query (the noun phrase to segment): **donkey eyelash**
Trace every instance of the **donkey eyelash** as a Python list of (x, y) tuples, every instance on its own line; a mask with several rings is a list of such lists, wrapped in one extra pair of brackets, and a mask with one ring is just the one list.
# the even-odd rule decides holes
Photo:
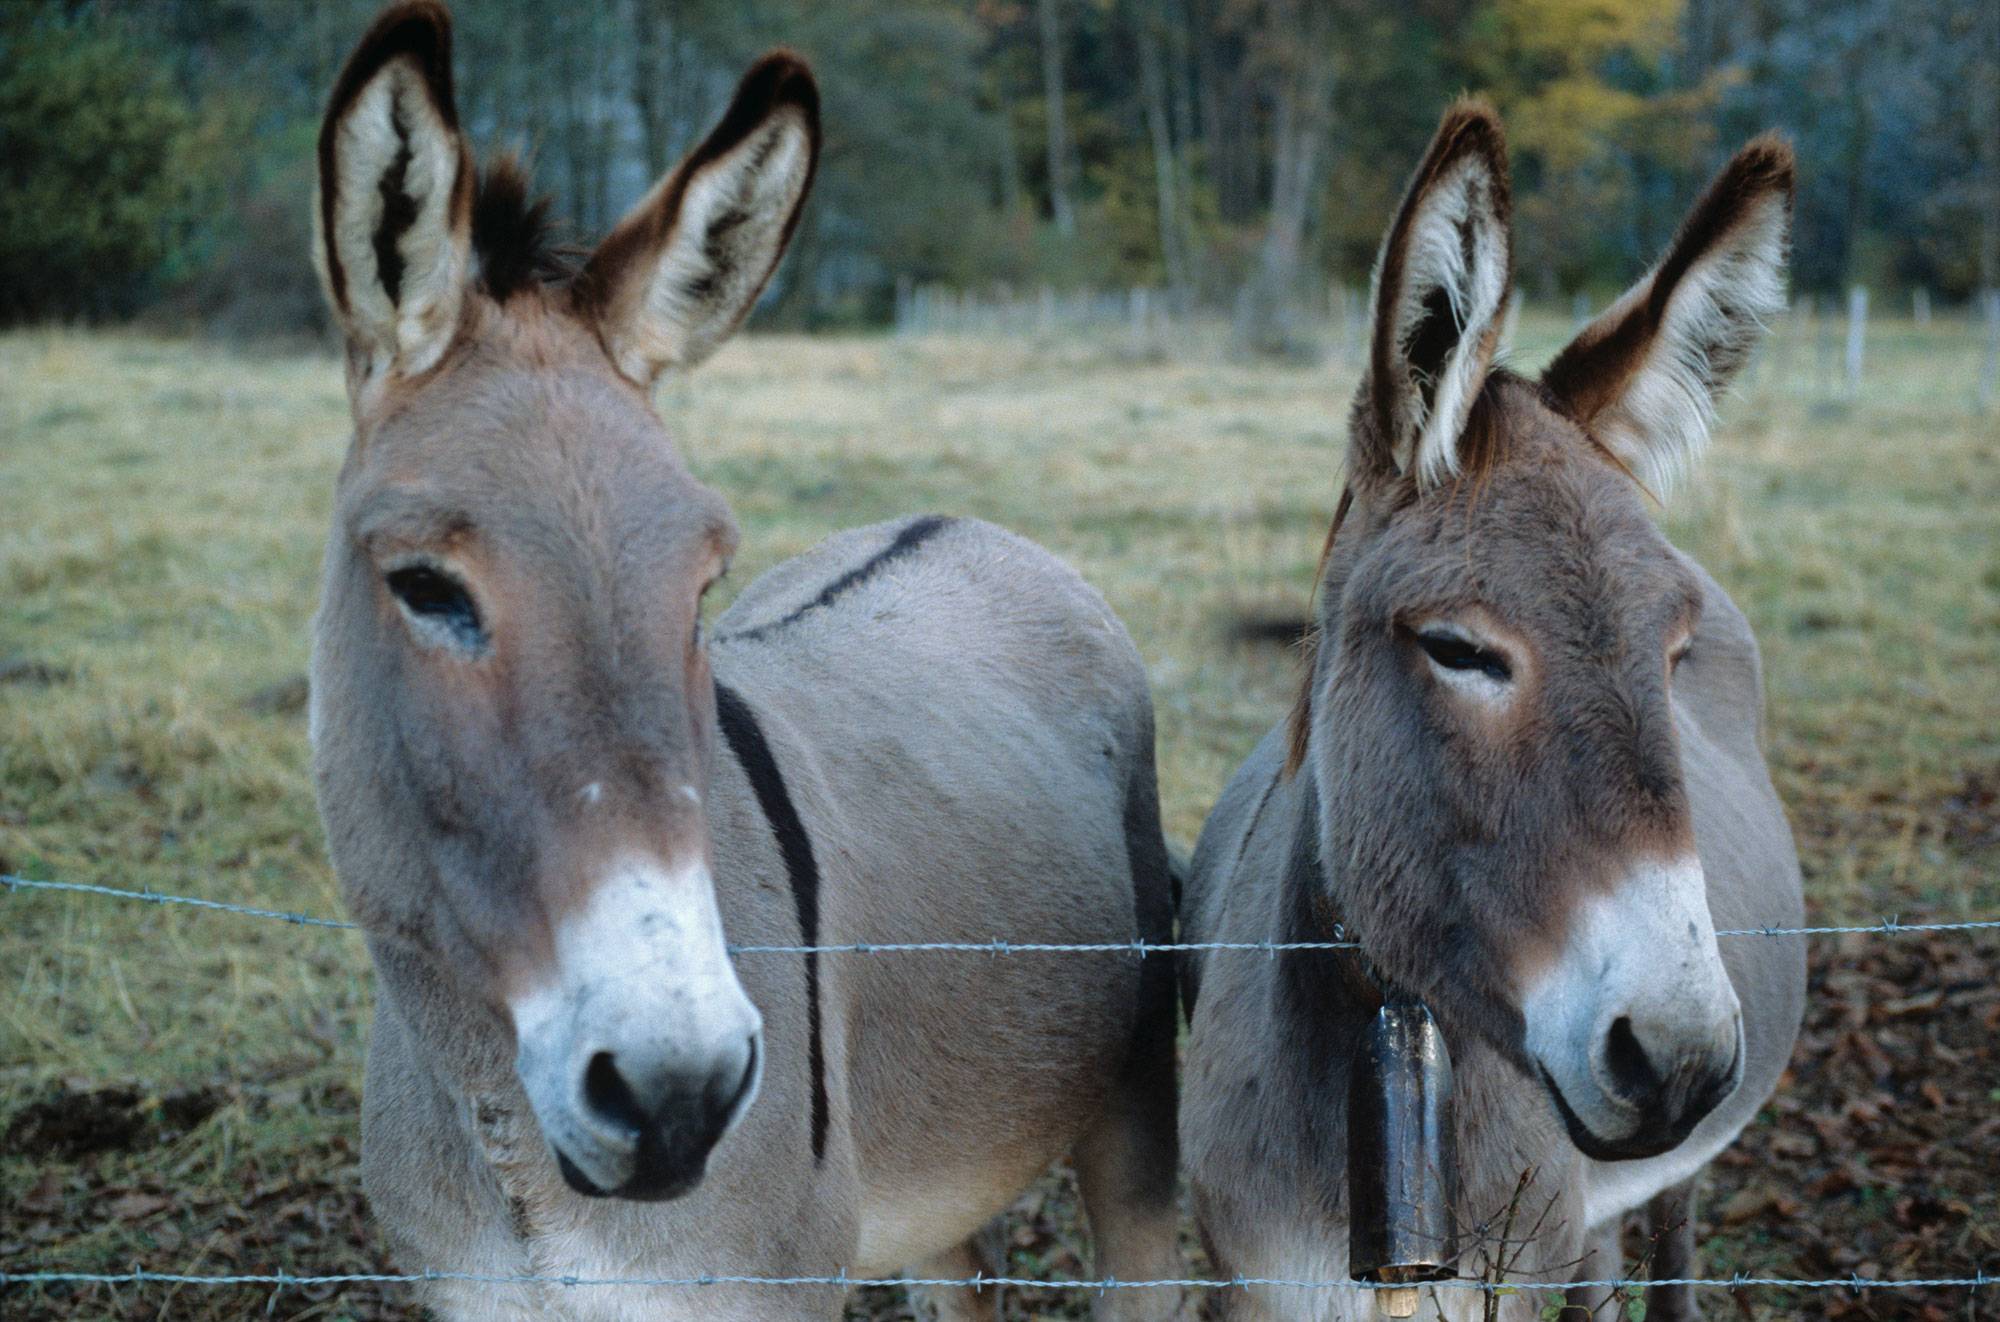
[(384, 577), (385, 584), (405, 611), (427, 631), (434, 631), (451, 644), (470, 651), (483, 650), (487, 637), (478, 609), (465, 585), (453, 575), (433, 565), (417, 563), (390, 570)]
[(1432, 662), (1446, 670), (1480, 673), (1495, 681), (1506, 682), (1512, 679), (1511, 668), (1505, 658), (1497, 652), (1480, 646), (1456, 634), (1437, 630), (1425, 630), (1416, 634), (1416, 641)]

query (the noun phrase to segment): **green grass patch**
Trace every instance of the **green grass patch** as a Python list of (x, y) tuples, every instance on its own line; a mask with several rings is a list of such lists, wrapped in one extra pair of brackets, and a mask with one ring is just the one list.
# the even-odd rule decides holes
[[(312, 801), (305, 724), (296, 703), (333, 483), (349, 422), (332, 357), (243, 357), (210, 347), (121, 336), (33, 332), (0, 343), (0, 870), (337, 915)], [(1237, 615), (1303, 610), (1320, 539), (1340, 488), (1339, 445), (1355, 363), (1241, 363), (1197, 353), (1138, 363), (1077, 341), (762, 338), (734, 345), (700, 373), (660, 390), (660, 408), (697, 471), (730, 499), (745, 529), (735, 585), (841, 527), (919, 509), (985, 516), (1043, 542), (1075, 563), (1122, 615), (1147, 660), (1156, 690), (1165, 811), (1171, 836), (1190, 845), (1224, 780), (1291, 698), (1291, 658), (1227, 641)], [(1944, 319), (1873, 336), (1866, 388), (1846, 399), (1815, 369), (1810, 341), (1781, 334), (1730, 402), (1706, 470), (1665, 515), (1671, 534), (1715, 572), (1748, 612), (1765, 648), (1771, 764), (1797, 830), (1816, 920), (2000, 915), (1994, 794), (2000, 772), (2000, 421), (1972, 410), (1979, 337)], [(54, 1090), (212, 1099), (199, 1118), (124, 1149), (64, 1158), (0, 1148), (0, 1208), (53, 1207), (44, 1217), (0, 1215), (0, 1269), (213, 1266), (338, 1271), (371, 1261), (362, 1231), (251, 1241), (231, 1230), (250, 1189), (279, 1208), (321, 1197), (351, 1207), (358, 1082), (369, 1003), (366, 953), (354, 935), (74, 896), (0, 895), (0, 1130)], [(171, 1211), (97, 1216), (84, 1190), (159, 1188)], [(234, 1317), (263, 1300), (181, 1293), (166, 1311), (175, 1317)], [(1561, 343), (1567, 322), (1530, 316), (1517, 358), (1531, 366)], [(1724, 1237), (1714, 1250), (1723, 1265), (1757, 1255)], [(91, 1229), (33, 1236), (46, 1220)]]

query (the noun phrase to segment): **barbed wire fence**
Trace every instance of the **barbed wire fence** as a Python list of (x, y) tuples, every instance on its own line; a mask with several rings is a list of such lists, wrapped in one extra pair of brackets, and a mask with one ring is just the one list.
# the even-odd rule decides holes
[[(766, 944), (728, 945), (729, 954), (852, 954), (952, 952), (994, 954), (1055, 953), (1144, 955), (1205, 951), (1251, 951), (1271, 954), (1296, 951), (1360, 949), (1359, 943), (1351, 940), (1282, 942), (1150, 942), (1142, 940), (1092, 943), (1017, 942), (994, 939), (968, 942), (855, 942), (809, 945)], [(183, 906), (328, 929), (360, 930), (354, 922), (295, 912), (146, 890), (133, 890), (88, 884), (29, 879), (0, 873), (0, 888), (75, 893), (157, 904)], [(1908, 923), (1892, 915), (1870, 925), (1774, 926), (1717, 930), (1716, 937), (1816, 937), (1850, 935), (1888, 935), (2000, 929), (2000, 920)]]
[[(1159, 1289), (1266, 1289), (1390, 1291), (1410, 1287), (1372, 1282), (1257, 1277), (1144, 1279), (1023, 1277), (979, 1274), (971, 1277), (854, 1277), (846, 1274), (781, 1276), (713, 1275), (670, 1277), (602, 1277), (496, 1274), (443, 1271), (298, 1275), (282, 1272), (235, 1274), (187, 1274), (136, 1269), (120, 1273), (42, 1272), (0, 1273), (0, 1284), (153, 1284), (291, 1287), (452, 1282), (509, 1286), (686, 1288), (732, 1286), (840, 1288), (1028, 1288), (1102, 1292)], [(1523, 1295), (1539, 1289), (1603, 1288), (1633, 1290), (1668, 1287), (1738, 1289), (1762, 1287), (1854, 1291), (1932, 1288), (2000, 1288), (2000, 1276), (1981, 1272), (1969, 1277), (1887, 1278), (1858, 1275), (1818, 1279), (1749, 1276), (1595, 1280), (1547, 1282), (1454, 1279), (1423, 1283), (1423, 1288)]]
[[(1379, 1290), (1408, 1288), (1353, 1280), (1315, 1280), (1235, 1276), (1143, 1279), (1022, 1277), (979, 1273), (968, 1277), (855, 1277), (842, 1269), (831, 1275), (708, 1274), (672, 1277), (603, 1277), (437, 1271), (320, 1274), (167, 1272), (135, 1266), (124, 1272), (0, 1271), (0, 1287), (83, 1285), (126, 1286), (264, 1287), (274, 1290), (273, 1303), (284, 1290), (369, 1285), (409, 1285), (448, 1282), (562, 1290), (589, 1288), (695, 1289), (720, 1286), (835, 1289), (1034, 1289), (1098, 1293), (1137, 1290)], [(949, 952), (992, 955), (1048, 954), (1149, 955), (1205, 951), (1279, 953), (1358, 949), (1357, 941), (1129, 942), (1060, 943), (995, 940), (984, 941), (870, 942), (730, 945), (730, 955), (845, 955)], [(1731, 1291), (1756, 1288), (1853, 1292), (1958, 1288), (1972, 1293), (2000, 1287), (2000, 1277), (1980, 1270), (1969, 1276), (1901, 1278), (1860, 1275), (1814, 1278), (1748, 1276), (1611, 1279), (1552, 1282), (1460, 1278), (1427, 1283), (1424, 1288), (1514, 1295), (1579, 1288), (1635, 1292), (1670, 1287)], [(90, 896), (224, 913), (326, 930), (359, 930), (354, 922), (304, 913), (168, 893), (0, 874), (0, 889)], [(1892, 915), (1872, 924), (1755, 927), (1717, 930), (1717, 938), (1785, 938), (2000, 931), (2000, 919), (1907, 923)]]

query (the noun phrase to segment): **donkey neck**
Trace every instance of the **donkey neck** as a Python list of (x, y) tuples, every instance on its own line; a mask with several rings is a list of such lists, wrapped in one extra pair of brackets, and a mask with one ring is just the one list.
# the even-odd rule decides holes
[(460, 1098), (518, 1094), (512, 1034), (501, 1013), (441, 974), (430, 960), (402, 942), (370, 939), (368, 943), (377, 981), (377, 998), (402, 1020), (427, 1047), (415, 1063), (452, 1094)]
[[(1318, 777), (1309, 763), (1298, 770), (1285, 867), (1277, 893), (1276, 940), (1286, 944), (1348, 941), (1352, 939), (1336, 909), (1333, 887), (1323, 856)], [(1283, 1010), (1324, 1022), (1328, 1016), (1364, 1018), (1378, 1010), (1385, 993), (1361, 954), (1351, 950), (1299, 950), (1288, 953), (1280, 963)]]
[[(1315, 1201), (1329, 1209), (1345, 1206), (1347, 1155), (1346, 1125), (1352, 1048), (1379, 1007), (1381, 997), (1354, 951), (1306, 949), (1282, 952), (1273, 957), (1267, 985), (1275, 1042), (1284, 1044), (1272, 1059), (1272, 1100), (1298, 1128), (1298, 1179), (1317, 1190)], [(1301, 769), (1288, 786), (1280, 773), (1271, 807), (1285, 815), (1272, 824), (1289, 833), (1282, 873), (1270, 899), (1269, 938), (1282, 944), (1327, 942), (1347, 939), (1333, 911), (1321, 857), (1321, 819), (1317, 785), (1309, 767)]]
[[(1507, 1207), (1525, 1171), (1534, 1171), (1533, 1186), (1522, 1205), (1555, 1225), (1516, 1266), (1524, 1271), (1552, 1270), (1571, 1256), (1581, 1231), (1580, 1187), (1573, 1176), (1579, 1160), (1537, 1084), (1477, 1037), (1460, 1035), (1450, 1040), (1456, 1098), (1461, 1229), (1469, 1232), (1461, 1248), (1473, 1256), (1487, 1240), (1483, 1228)], [(1298, 1128), (1301, 1180), (1317, 1190), (1322, 1207), (1347, 1207), (1348, 1101), (1354, 1050), (1392, 987), (1355, 951), (1297, 950), (1277, 956), (1270, 982), (1274, 1023), (1287, 1061), (1288, 1106)], [(1290, 834), (1270, 928), (1274, 941), (1285, 942), (1351, 941), (1358, 934), (1343, 927), (1333, 897), (1337, 880), (1324, 856), (1319, 782), (1309, 756), (1283, 809)], [(1475, 1256), (1460, 1259), (1472, 1271)]]

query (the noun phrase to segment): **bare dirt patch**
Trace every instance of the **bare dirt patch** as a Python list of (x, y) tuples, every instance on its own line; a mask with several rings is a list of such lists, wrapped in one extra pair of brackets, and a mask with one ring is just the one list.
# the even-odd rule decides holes
[(96, 1152), (123, 1151), (171, 1140), (193, 1129), (222, 1105), (223, 1095), (216, 1089), (199, 1088), (152, 1096), (133, 1086), (77, 1090), (62, 1082), (48, 1095), (15, 1111), (0, 1139), (0, 1151), (10, 1155), (47, 1158), (74, 1158)]

